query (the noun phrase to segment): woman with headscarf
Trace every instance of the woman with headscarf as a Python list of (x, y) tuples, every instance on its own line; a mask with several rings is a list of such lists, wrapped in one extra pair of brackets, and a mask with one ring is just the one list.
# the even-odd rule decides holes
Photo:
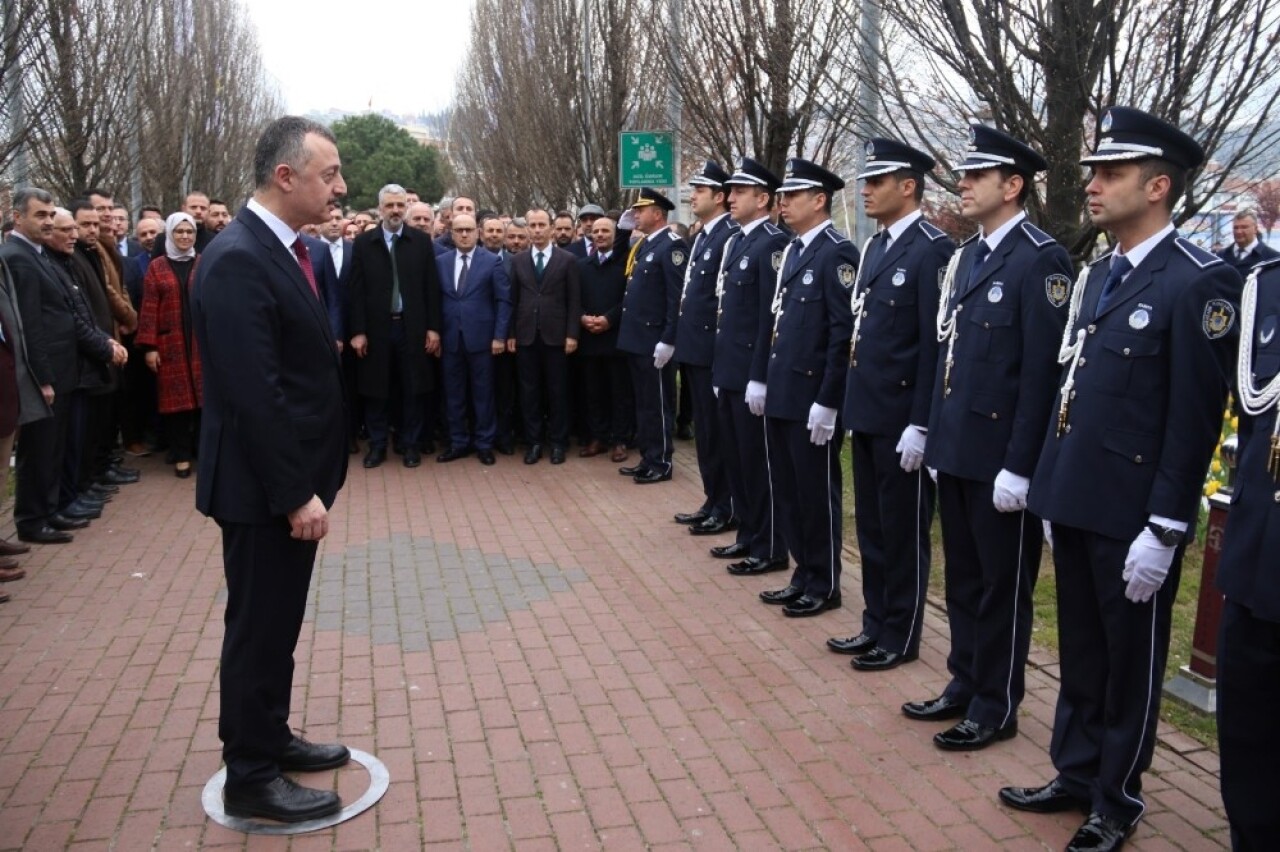
[(169, 216), (165, 225), (165, 255), (152, 260), (145, 275), (136, 344), (144, 352), (146, 365), (156, 374), (158, 407), (175, 464), (175, 475), (184, 479), (191, 475), (194, 442), (202, 400), (202, 372), (192, 322), (190, 292), (198, 262), (195, 249), (196, 223), (188, 213), (178, 212)]

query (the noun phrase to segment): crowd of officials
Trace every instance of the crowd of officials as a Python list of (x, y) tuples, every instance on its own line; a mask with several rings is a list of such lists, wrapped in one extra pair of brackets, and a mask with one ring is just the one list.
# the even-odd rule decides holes
[[(1042, 544), (1055, 559), (1063, 681), (1050, 751), (1057, 776), (1042, 786), (1002, 788), (999, 798), (1014, 809), (1087, 813), (1068, 850), (1120, 849), (1145, 811), (1141, 779), (1152, 758), (1174, 596), (1230, 389), (1243, 406), (1241, 475), (1219, 577), (1228, 602), (1220, 660), (1224, 792), (1237, 848), (1261, 848), (1278, 830), (1264, 773), (1279, 749), (1265, 732), (1280, 689), (1280, 596), (1263, 553), (1277, 553), (1280, 453), (1276, 424), (1280, 264), (1257, 239), (1255, 217), (1237, 216), (1234, 246), (1214, 256), (1176, 234), (1171, 211), (1205, 152), (1191, 136), (1144, 112), (1113, 106), (1089, 157), (1088, 214), (1115, 246), (1076, 274), (1066, 249), (1027, 219), (1025, 208), (1046, 161), (1028, 145), (996, 129), (976, 124), (955, 168), (963, 211), (980, 229), (959, 245), (921, 215), (931, 156), (893, 139), (868, 140), (860, 198), (879, 231), (858, 248), (831, 224), (832, 199), (845, 182), (819, 164), (792, 158), (783, 177), (746, 157), (732, 173), (709, 161), (690, 181), (691, 229), (668, 222), (675, 203), (649, 188), (624, 212), (585, 205), (574, 214), (533, 207), (517, 217), (484, 210), (462, 195), (433, 206), (395, 183), (380, 189), (377, 209), (353, 213), (333, 204), (326, 221), (307, 226), (296, 254), (321, 297), (348, 387), (348, 450), (376, 469), (393, 450), (409, 468), (473, 457), (486, 466), (524, 446), (524, 464), (562, 464), (575, 441), (579, 457), (607, 456), (636, 485), (671, 480), (674, 440), (691, 422), (705, 502), (673, 517), (694, 536), (734, 535), (709, 551), (738, 576), (790, 571), (786, 585), (760, 593), (761, 602), (799, 619), (841, 608), (842, 443), (850, 441), (863, 610), (855, 634), (827, 641), (860, 672), (886, 671), (917, 660), (931, 561), (930, 527), (939, 515), (951, 642), (946, 689), (901, 707), (911, 720), (952, 723), (933, 737), (941, 750), (980, 750), (1016, 736)], [(62, 208), (38, 188), (17, 191), (0, 295), (0, 427), (18, 435), (15, 522), (21, 542), (64, 543), (138, 474), (122, 465), (123, 453), (167, 452), (178, 477), (189, 477), (203, 391), (188, 291), (203, 251), (232, 218), (226, 205), (195, 192), (167, 219), (148, 209), (130, 235), (128, 213), (98, 189)], [(18, 579), (25, 546), (3, 541), (5, 579)]]

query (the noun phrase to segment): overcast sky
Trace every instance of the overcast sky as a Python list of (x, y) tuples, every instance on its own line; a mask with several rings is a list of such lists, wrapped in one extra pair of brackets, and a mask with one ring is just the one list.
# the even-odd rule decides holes
[(297, 113), (332, 108), (360, 111), (370, 108), (400, 113), (435, 112), (451, 102), (454, 82), (468, 42), (472, 0), (449, 0), (429, 3), (380, 0), (310, 0), (304, 3), (275, 0), (244, 0), (256, 27), (267, 74), (279, 87), (289, 111)]

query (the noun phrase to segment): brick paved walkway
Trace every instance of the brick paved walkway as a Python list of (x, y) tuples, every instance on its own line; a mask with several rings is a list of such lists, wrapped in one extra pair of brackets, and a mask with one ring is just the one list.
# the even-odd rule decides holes
[[(297, 838), (246, 838), (206, 820), (199, 791), (220, 765), (216, 725), (222, 586), (217, 528), (192, 510), (192, 482), (176, 480), (155, 459), (142, 460), (144, 472), (72, 546), (37, 548), (26, 561), (29, 579), (7, 585), (15, 600), (0, 607), (0, 849), (474, 849), (1061, 849), (1080, 818), (1018, 814), (998, 805), (994, 791), (1005, 783), (1036, 783), (1050, 778), (1047, 748), (1056, 689), (1052, 659), (1036, 654), (1016, 740), (971, 756), (939, 753), (929, 739), (940, 726), (906, 721), (898, 705), (937, 693), (945, 682), (946, 617), (931, 607), (920, 663), (879, 675), (857, 674), (822, 644), (854, 627), (856, 605), (815, 619), (790, 620), (755, 599), (783, 575), (737, 580), (706, 554), (707, 540), (692, 540), (669, 517), (700, 502), (687, 443), (673, 483), (639, 488), (601, 458), (525, 467), (516, 456), (485, 469), (472, 459), (408, 471), (393, 462), (371, 473), (354, 467), (322, 549), (298, 656), (293, 724), (314, 740), (338, 739), (377, 755), (390, 769), (392, 786), (377, 808), (335, 829)], [(1227, 842), (1213, 755), (1174, 731), (1166, 731), (1148, 779), (1150, 813), (1131, 845), (1140, 850), (1218, 848)], [(364, 770), (352, 766), (332, 774), (347, 801), (365, 789)], [(856, 571), (847, 570), (843, 588), (850, 605), (859, 600)]]

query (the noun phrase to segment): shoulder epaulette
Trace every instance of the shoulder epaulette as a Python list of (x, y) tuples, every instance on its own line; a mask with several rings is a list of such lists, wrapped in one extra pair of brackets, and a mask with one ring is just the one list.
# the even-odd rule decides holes
[(1109, 261), (1114, 253), (1114, 249), (1106, 252), (1097, 258), (1089, 262), (1088, 265), (1092, 267), (1101, 263), (1104, 261)]
[(1220, 258), (1180, 236), (1175, 239), (1175, 244), (1200, 270), (1225, 262)]
[(1251, 267), (1251, 271), (1255, 269), (1260, 270), (1278, 266), (1280, 266), (1280, 257), (1271, 257), (1263, 260)]
[(941, 229), (922, 218), (918, 220), (918, 227), (931, 242), (946, 238), (947, 234)]
[(834, 227), (834, 224), (826, 228), (824, 232), (833, 242), (838, 244), (848, 242), (848, 238)]
[(967, 245), (972, 242), (979, 238), (980, 232), (975, 232), (967, 238), (960, 243), (960, 247)]
[(1023, 221), (1020, 226), (1023, 232), (1037, 248), (1043, 248), (1055, 242), (1055, 240), (1048, 234), (1029, 221)]
[(769, 235), (784, 235), (785, 232), (769, 221), (765, 221), (762, 226)]
[(668, 229), (667, 232), (668, 236), (671, 241), (678, 241), (683, 238), (673, 230)]

